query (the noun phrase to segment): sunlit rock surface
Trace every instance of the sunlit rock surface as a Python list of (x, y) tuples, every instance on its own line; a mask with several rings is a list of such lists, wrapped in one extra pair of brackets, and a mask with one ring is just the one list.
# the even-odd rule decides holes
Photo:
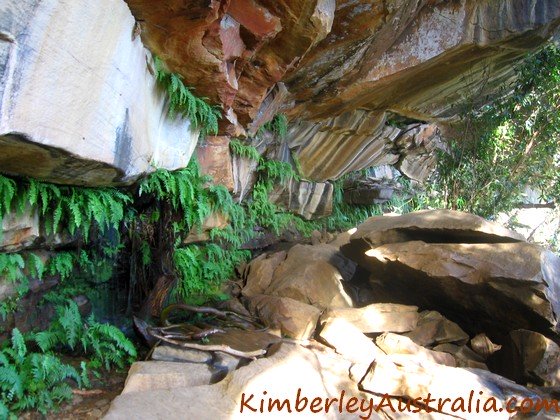
[(158, 90), (149, 68), (150, 53), (145, 50), (139, 37), (135, 35), (135, 21), (126, 4), (120, 0), (100, 0), (94, 4), (84, 1), (4, 1), (0, 6), (0, 147), (0, 172), (23, 175), (59, 183), (85, 185), (106, 185), (130, 183), (157, 167), (172, 169), (186, 166), (198, 140), (198, 131), (193, 131), (187, 119), (168, 119), (165, 98)]
[(290, 135), (291, 145), (295, 145), (305, 175), (319, 181), (338, 177), (349, 171), (384, 163), (395, 163), (392, 140), (401, 129), (386, 126), (388, 112), (419, 121), (452, 122), (467, 104), (480, 104), (501, 93), (501, 86), (514, 77), (514, 65), (526, 52), (536, 48), (553, 34), (559, 24), (560, 10), (555, 0), (444, 1), (424, 0), (358, 1), (311, 0), (279, 2), (264, 0), (240, 0), (201, 2), (190, 0), (180, 4), (172, 1), (154, 2), (143, 0), (127, 0), (140, 26), (142, 38), (150, 49), (164, 59), (170, 69), (183, 75), (187, 84), (213, 103), (223, 105), (226, 118), (221, 129), (223, 133), (236, 134), (252, 133), (277, 112), (287, 112), (294, 126)]

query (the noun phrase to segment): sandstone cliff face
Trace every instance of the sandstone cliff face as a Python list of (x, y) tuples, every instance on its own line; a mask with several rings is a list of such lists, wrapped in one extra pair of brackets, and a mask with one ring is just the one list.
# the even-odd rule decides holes
[(460, 0), (448, 1), (426, 0), (353, 1), (311, 0), (275, 2), (264, 0), (165, 1), (127, 0), (143, 29), (142, 36), (148, 47), (164, 58), (171, 69), (182, 74), (187, 82), (212, 101), (223, 105), (228, 121), (222, 125), (223, 132), (233, 134), (251, 133), (279, 110), (287, 112), (295, 125), (290, 134), (290, 146), (296, 150), (305, 176), (320, 181), (339, 177), (346, 172), (377, 164), (394, 163), (401, 158), (390, 151), (401, 133), (397, 128), (385, 126), (388, 111), (421, 121), (452, 121), (465, 103), (487, 101), (502, 85), (513, 78), (513, 64), (528, 51), (543, 43), (555, 30), (560, 20), (560, 8), (555, 0)]
[(92, 3), (80, 0), (64, 1), (48, 0), (40, 1), (4, 1), (0, 7), (0, 167), (0, 172), (31, 176), (59, 183), (95, 185), (127, 184), (157, 166), (172, 169), (186, 166), (195, 147), (199, 133), (191, 129), (189, 120), (172, 120), (167, 117), (165, 98), (156, 89), (154, 79), (148, 69), (146, 60), (150, 56), (133, 30), (135, 22), (126, 4), (120, 0), (102, 0)]
[(290, 116), (289, 146), (301, 164), (303, 175), (315, 181), (325, 181), (367, 166), (398, 163), (413, 177), (424, 177), (427, 171), (410, 161), (432, 163), (422, 150), (407, 160), (403, 142), (410, 127), (392, 124), (392, 120), (451, 123), (465, 104), (485, 102), (513, 77), (513, 66), (526, 52), (536, 48), (556, 32), (560, 21), (560, 9), (556, 0), (352, 0), (288, 0), (280, 2), (269, 0), (101, 0), (93, 6), (85, 1), (4, 1), (0, 21), (0, 144), (4, 152), (0, 158), (0, 172), (29, 175), (61, 183), (97, 185), (130, 183), (156, 166), (172, 169), (187, 165), (198, 136), (187, 121), (167, 118), (165, 98), (158, 93), (143, 45), (162, 58), (169, 70), (180, 74), (197, 95), (223, 107), (220, 135), (251, 136), (279, 111)]

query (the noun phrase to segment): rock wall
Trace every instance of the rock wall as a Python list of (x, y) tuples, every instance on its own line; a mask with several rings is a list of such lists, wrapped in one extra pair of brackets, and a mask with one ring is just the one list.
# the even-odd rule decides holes
[[(252, 136), (279, 111), (290, 116), (289, 144), (308, 179), (323, 182), (367, 166), (398, 163), (414, 177), (424, 177), (428, 170), (409, 168), (410, 164), (399, 152), (404, 148), (395, 141), (406, 133), (407, 127), (390, 124), (394, 115), (408, 120), (452, 123), (465, 103), (483, 103), (500, 92), (499, 88), (514, 77), (513, 65), (556, 33), (560, 18), (560, 10), (555, 0), (421, 0), (359, 1), (311, 0), (274, 2), (267, 0), (232, 0), (192, 1), (102, 0), (93, 7), (85, 1), (4, 1), (0, 23), (0, 116), (0, 172), (32, 176), (59, 183), (91, 185), (128, 184), (157, 167), (172, 169), (186, 166), (199, 136), (187, 120), (168, 118), (165, 98), (155, 85), (149, 51), (161, 57), (170, 71), (179, 73), (197, 95), (224, 109), (219, 134), (229, 136)], [(430, 166), (429, 155), (412, 159)]]
[(154, 3), (146, 0), (127, 0), (142, 29), (142, 38), (151, 50), (163, 57), (171, 69), (183, 75), (187, 83), (213, 102), (223, 106), (227, 117), (220, 130), (231, 135), (254, 134), (257, 128), (279, 111), (287, 113), (291, 119), (290, 146), (295, 148), (305, 175), (318, 182), (336, 178), (350, 171), (378, 164), (395, 163), (399, 158), (391, 151), (395, 146), (391, 141), (401, 133), (396, 127), (387, 126), (388, 112), (419, 121), (453, 122), (466, 104), (482, 104), (501, 92), (500, 87), (514, 78), (513, 65), (555, 33), (560, 22), (560, 10), (555, 0), (463, 0), (445, 1), (425, 0), (355, 1), (313, 0), (274, 2), (266, 0), (213, 0), (207, 4), (195, 1)]
[(156, 88), (149, 62), (150, 55), (135, 32), (135, 21), (126, 4), (120, 0), (100, 0), (94, 4), (80, 0), (53, 0), (39, 1), (3, 1), (0, 12), (0, 172), (30, 176), (58, 183), (86, 185), (128, 184), (156, 167), (172, 169), (186, 166), (197, 142), (198, 132), (192, 129), (188, 120), (167, 118), (166, 99)]

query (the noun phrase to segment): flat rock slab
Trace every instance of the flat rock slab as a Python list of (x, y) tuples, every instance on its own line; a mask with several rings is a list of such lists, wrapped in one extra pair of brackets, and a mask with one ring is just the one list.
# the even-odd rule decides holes
[(524, 237), (496, 223), (493, 223), (473, 214), (449, 210), (424, 210), (393, 217), (385, 216), (373, 216), (358, 226), (357, 231), (350, 237), (350, 243), (342, 248), (343, 253), (354, 261), (360, 262), (365, 252), (381, 245), (419, 240), (429, 243), (504, 243), (525, 241)]
[(213, 373), (208, 365), (196, 363), (181, 363), (154, 361), (147, 362), (136, 362), (131, 366), (122, 394), (154, 390), (162, 390), (180, 387), (189, 387), (210, 384), (212, 380)]
[[(237, 369), (220, 382), (212, 385), (194, 386), (178, 386), (172, 389), (157, 389), (122, 394), (113, 401), (105, 419), (173, 419), (177, 418), (202, 419), (229, 419), (250, 417), (282, 418), (291, 417), (307, 418), (320, 415), (310, 412), (311, 400), (316, 397), (327, 398), (339, 398), (341, 390), (346, 390), (346, 401), (353, 396), (360, 398), (369, 398), (366, 394), (361, 393), (348, 378), (349, 363), (332, 352), (323, 348), (309, 349), (295, 345), (283, 343), (270, 351), (268, 357), (255, 360), (248, 365)], [(269, 398), (281, 401), (288, 399), (292, 412), (290, 416), (285, 405), (282, 411), (273, 408), (271, 413), (259, 413), (261, 399), (268, 408)], [(334, 405), (328, 413), (322, 412), (319, 418), (334, 419), (343, 418), (354, 419), (357, 415), (345, 412), (340, 413)], [(306, 406), (300, 413), (296, 412), (294, 405), (299, 390), (301, 397), (308, 398)], [(370, 418), (375, 419), (382, 418), (374, 411)]]
[(211, 353), (198, 350), (169, 345), (160, 345), (155, 348), (152, 354), (151, 359), (157, 361), (174, 362), (206, 363), (213, 359)]
[(511, 416), (505, 411), (505, 405), (509, 398), (516, 397), (519, 405), (524, 398), (543, 398), (538, 392), (530, 390), (500, 376), (482, 370), (457, 368), (440, 365), (426, 360), (419, 363), (415, 356), (403, 355), (394, 355), (378, 363), (374, 363), (360, 384), (363, 389), (373, 393), (404, 397), (412, 399), (425, 398), (429, 395), (437, 402), (429, 404), (431, 408), (438, 411), (438, 399), (451, 399), (447, 404), (442, 406), (441, 412), (470, 418), (468, 414), (459, 412), (453, 413), (451, 409), (454, 399), (463, 398), (465, 408), (472, 391), (474, 404), (479, 398), (484, 402), (488, 398), (495, 397), (496, 412), (482, 413), (477, 413), (475, 418), (498, 419), (507, 419)]
[(320, 337), (331, 346), (341, 355), (348, 360), (354, 363), (365, 364), (369, 364), (375, 360), (386, 355), (375, 345), (371, 338), (366, 336), (356, 327), (352, 323), (340, 318), (336, 318), (328, 321), (324, 324), (320, 333)]
[[(373, 245), (379, 245), (392, 242), (387, 241), (398, 238), (390, 236), (393, 232), (403, 234), (407, 241), (420, 237), (426, 242), (478, 243), (504, 243), (526, 241), (523, 236), (494, 222), (490, 222), (483, 218), (470, 213), (443, 209), (438, 210), (424, 210), (393, 217), (381, 216), (371, 217), (359, 226), (356, 232), (352, 235), (351, 240), (363, 238), (369, 241)], [(387, 239), (383, 239), (384, 234)], [(379, 237), (379, 241), (374, 240)]]
[(417, 325), (419, 317), (418, 308), (413, 306), (385, 303), (379, 303), (370, 305), (360, 308), (337, 308), (326, 311), (321, 317), (321, 322), (327, 322), (332, 319), (339, 318), (343, 319), (354, 325), (362, 332), (367, 333), (390, 332), (405, 332), (412, 331)]
[(385, 333), (376, 338), (376, 345), (387, 354), (404, 354), (413, 355), (432, 362), (448, 366), (455, 367), (456, 365), (455, 358), (448, 353), (437, 351), (427, 349), (413, 342), (410, 338), (392, 333)]

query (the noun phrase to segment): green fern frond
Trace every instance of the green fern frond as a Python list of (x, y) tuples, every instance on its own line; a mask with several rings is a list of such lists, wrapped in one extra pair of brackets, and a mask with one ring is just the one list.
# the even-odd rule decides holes
[(204, 136), (208, 134), (217, 134), (219, 120), (221, 116), (220, 108), (216, 106), (212, 106), (207, 103), (204, 98), (198, 98), (192, 93), (191, 89), (184, 85), (181, 76), (175, 73), (171, 73), (165, 68), (161, 59), (155, 57), (154, 61), (156, 69), (156, 79), (159, 83), (166, 91), (169, 97), (169, 112), (172, 117), (177, 113), (190, 119), (193, 125), (201, 130), (201, 134)]
[(266, 130), (271, 132), (278, 136), (281, 140), (282, 139), (286, 138), (288, 131), (288, 122), (287, 117), (283, 114), (277, 114), (272, 120), (262, 126), (259, 132), (262, 132), (262, 130)]

